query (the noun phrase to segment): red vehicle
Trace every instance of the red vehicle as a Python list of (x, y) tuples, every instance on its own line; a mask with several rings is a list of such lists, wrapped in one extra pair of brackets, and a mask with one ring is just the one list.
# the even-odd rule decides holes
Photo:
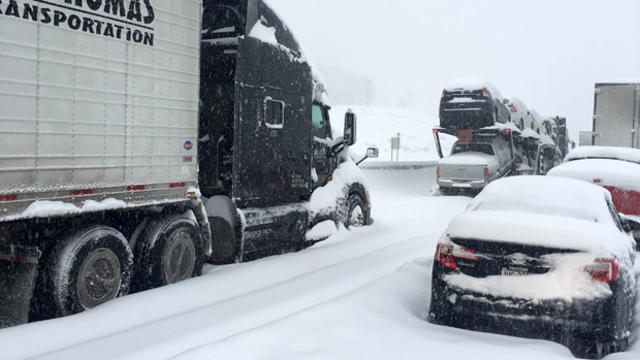
[(614, 204), (618, 211), (627, 215), (640, 216), (640, 150), (629, 148), (587, 146), (577, 148), (568, 154), (564, 163), (550, 171), (548, 175), (574, 178), (590, 182), (608, 189), (611, 193)]

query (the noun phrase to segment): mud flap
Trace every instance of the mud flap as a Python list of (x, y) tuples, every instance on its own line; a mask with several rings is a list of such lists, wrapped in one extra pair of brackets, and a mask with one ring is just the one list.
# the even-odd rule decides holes
[(0, 289), (3, 289), (0, 293), (0, 328), (4, 328), (27, 323), (29, 319), (30, 304), (35, 285), (38, 264), (41, 253), (36, 247), (24, 247), (0, 245)]

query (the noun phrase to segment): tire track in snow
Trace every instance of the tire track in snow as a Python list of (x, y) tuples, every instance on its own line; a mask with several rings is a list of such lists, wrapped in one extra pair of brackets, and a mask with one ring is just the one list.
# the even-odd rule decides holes
[[(80, 358), (105, 359), (123, 358), (132, 359), (154, 359), (171, 357), (198, 346), (222, 339), (256, 328), (341, 297), (384, 277), (396, 270), (400, 266), (416, 257), (416, 250), (427, 248), (429, 238), (438, 237), (439, 231), (396, 242), (360, 256), (329, 265), (264, 288), (218, 302), (174, 316), (149, 323), (114, 334), (41, 355), (42, 359), (57, 359)], [(324, 288), (318, 289), (318, 284), (328, 283)], [(286, 298), (288, 294), (299, 294), (290, 298)], [(95, 349), (101, 349), (98, 354)]]

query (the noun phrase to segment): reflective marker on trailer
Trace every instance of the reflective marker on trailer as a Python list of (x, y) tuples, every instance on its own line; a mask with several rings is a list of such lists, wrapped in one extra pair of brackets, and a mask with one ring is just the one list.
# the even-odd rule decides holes
[(127, 191), (141, 191), (146, 189), (145, 185), (136, 185), (134, 186), (129, 186), (127, 187)]
[(76, 196), (89, 195), (93, 194), (93, 190), (91, 189), (81, 189), (79, 190), (72, 190), (69, 192), (71, 196)]
[(178, 183), (172, 183), (170, 184), (170, 188), (181, 188), (186, 186), (186, 183), (185, 182), (182, 182)]
[(13, 201), (17, 200), (17, 195), (15, 194), (11, 195), (0, 195), (0, 202), (9, 201)]

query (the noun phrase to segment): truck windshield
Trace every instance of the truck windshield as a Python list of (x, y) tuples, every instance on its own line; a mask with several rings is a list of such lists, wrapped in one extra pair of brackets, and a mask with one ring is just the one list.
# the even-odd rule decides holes
[(495, 155), (493, 148), (490, 144), (482, 143), (459, 143), (454, 146), (452, 151), (452, 155), (465, 152), (478, 152), (483, 153), (489, 155)]

